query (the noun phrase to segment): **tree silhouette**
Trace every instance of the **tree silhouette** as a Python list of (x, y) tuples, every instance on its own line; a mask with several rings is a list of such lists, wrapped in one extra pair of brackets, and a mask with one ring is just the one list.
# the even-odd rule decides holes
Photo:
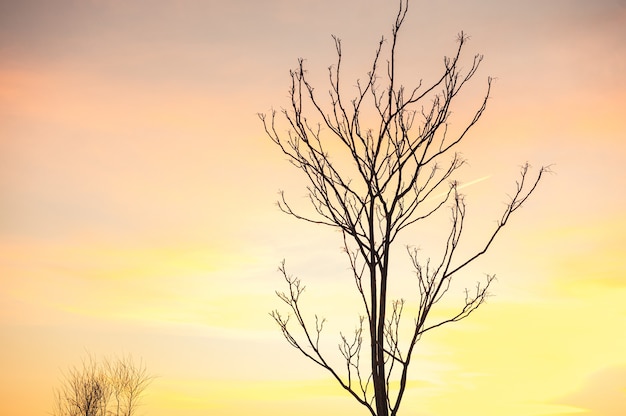
[[(547, 168), (542, 166), (532, 178), (529, 164), (523, 165), (513, 193), (495, 227), (469, 255), (458, 250), (465, 224), (466, 204), (453, 175), (466, 162), (455, 149), (484, 114), (490, 94), (492, 79), (488, 77), (485, 93), (469, 120), (459, 130), (450, 128), (451, 109), (460, 92), (475, 75), (482, 61), (482, 55), (475, 55), (463, 69), (461, 61), (468, 38), (462, 31), (458, 37), (458, 48), (453, 56), (444, 58), (443, 74), (431, 84), (408, 89), (397, 82), (396, 51), (399, 34), (408, 10), (408, 0), (401, 0), (389, 41), (381, 38), (365, 81), (357, 80), (355, 97), (347, 98), (342, 80), (342, 42), (333, 36), (338, 60), (328, 71), (330, 89), (325, 103), (310, 83), (302, 58), (291, 72), (290, 107), (277, 113), (259, 114), (266, 133), (308, 181), (308, 197), (312, 211), (305, 213), (289, 204), (282, 190), (278, 204), (282, 211), (300, 220), (328, 226), (340, 232), (362, 306), (358, 327), (351, 336), (340, 334), (339, 349), (343, 365), (332, 365), (328, 353), (319, 346), (325, 320), (317, 316), (310, 322), (303, 317), (300, 300), (305, 288), (301, 281), (288, 273), (283, 262), (279, 269), (286, 282), (287, 290), (276, 294), (290, 309), (287, 316), (276, 310), (271, 313), (289, 344), (330, 373), (345, 390), (374, 416), (397, 415), (406, 390), (408, 372), (417, 341), (428, 331), (465, 318), (485, 302), (493, 276), (465, 291), (465, 300), (456, 312), (441, 320), (432, 320), (433, 307), (447, 294), (453, 279), (467, 266), (485, 253), (511, 217), (533, 193)], [(446, 236), (439, 258), (423, 258), (417, 249), (407, 249), (416, 277), (415, 313), (409, 336), (401, 340), (400, 327), (407, 299), (389, 299), (388, 290), (392, 249), (399, 235), (413, 225), (427, 220), (446, 206), (450, 206), (450, 228), (441, 232)]]
[(60, 389), (55, 390), (55, 407), (53, 411), (53, 416), (131, 416), (135, 414), (140, 399), (152, 379), (143, 363), (135, 364), (130, 356), (118, 358), (114, 360), (105, 359), (102, 363), (98, 363), (91, 355), (82, 361), (82, 367), (71, 367), (65, 375), (64, 381)]

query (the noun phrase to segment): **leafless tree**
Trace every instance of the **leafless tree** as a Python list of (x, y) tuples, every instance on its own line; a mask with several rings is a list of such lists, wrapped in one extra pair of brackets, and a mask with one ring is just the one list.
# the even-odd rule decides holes
[(100, 365), (91, 355), (82, 362), (82, 367), (72, 367), (66, 374), (61, 388), (55, 391), (55, 407), (53, 411), (53, 416), (130, 416), (134, 415), (139, 404), (139, 400), (152, 379), (143, 363), (135, 364), (130, 356), (119, 358), (113, 360), (105, 359)]
[[(429, 330), (464, 319), (485, 302), (494, 275), (465, 292), (465, 297), (457, 312), (441, 320), (433, 319), (432, 309), (449, 291), (453, 278), (486, 252), (510, 218), (530, 198), (548, 167), (542, 167), (532, 176), (529, 164), (524, 164), (514, 190), (494, 228), (472, 252), (458, 250), (465, 224), (466, 203), (453, 174), (466, 163), (456, 148), (482, 116), (490, 96), (492, 78), (487, 79), (484, 96), (460, 129), (450, 128), (451, 107), (461, 91), (476, 73), (482, 61), (482, 55), (476, 55), (465, 64), (461, 63), (468, 37), (461, 31), (455, 55), (444, 58), (441, 76), (430, 84), (408, 89), (398, 83), (396, 72), (396, 48), (400, 31), (408, 11), (408, 0), (401, 0), (389, 41), (381, 38), (365, 81), (357, 80), (354, 96), (347, 99), (342, 79), (342, 43), (334, 36), (337, 62), (327, 70), (330, 87), (326, 100), (321, 99), (310, 82), (302, 58), (291, 72), (290, 106), (282, 111), (259, 115), (268, 136), (308, 180), (307, 190), (312, 211), (307, 213), (291, 205), (282, 191), (278, 205), (282, 211), (300, 220), (328, 226), (340, 232), (362, 305), (358, 327), (350, 337), (340, 333), (339, 350), (343, 366), (332, 365), (328, 352), (319, 345), (325, 319), (306, 320), (301, 309), (301, 296), (305, 288), (301, 281), (288, 273), (283, 262), (279, 269), (286, 282), (287, 290), (276, 294), (288, 306), (289, 314), (285, 315), (276, 310), (271, 313), (289, 344), (330, 373), (345, 390), (374, 416), (397, 415), (406, 390), (409, 369), (417, 341)], [(418, 250), (407, 249), (416, 277), (416, 311), (407, 337), (400, 338), (406, 300), (388, 298), (391, 254), (398, 235), (416, 223), (430, 219), (448, 205), (451, 222), (439, 257), (423, 258)]]

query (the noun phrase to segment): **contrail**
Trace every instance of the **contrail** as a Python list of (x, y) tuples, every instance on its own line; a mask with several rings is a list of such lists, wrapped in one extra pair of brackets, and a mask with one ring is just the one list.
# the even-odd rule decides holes
[[(457, 187), (458, 190), (474, 185), (478, 183), (486, 180), (490, 178), (492, 175), (488, 175), (468, 182), (458, 186)], [(448, 192), (447, 191), (430, 197), (427, 199), (442, 197), (440, 196), (445, 196)]]
[(493, 175), (488, 175), (483, 177), (482, 177), (469, 182), (463, 184), (459, 186), (458, 185), (458, 189), (462, 189), (483, 181), (488, 179)]

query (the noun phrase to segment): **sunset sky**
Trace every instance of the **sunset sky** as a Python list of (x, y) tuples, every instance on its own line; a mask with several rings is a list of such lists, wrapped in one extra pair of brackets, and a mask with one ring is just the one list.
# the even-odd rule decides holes
[[(380, 36), (388, 36), (398, 6), (395, 0), (53, 0), (0, 1), (0, 415), (29, 416), (49, 414), (63, 371), (89, 354), (99, 357), (131, 354), (155, 376), (139, 413), (154, 416), (367, 414), (322, 371), (286, 343), (267, 312), (281, 306), (274, 292), (283, 282), (277, 268), (282, 260), (307, 284), (306, 313), (327, 316), (329, 352), (337, 343), (339, 331), (352, 332), (359, 312), (352, 307), (354, 293), (338, 233), (284, 216), (274, 203), (281, 188), (294, 201), (304, 201), (306, 183), (265, 135), (256, 114), (288, 105), (289, 71), (302, 56), (319, 92), (327, 91), (326, 70), (335, 60), (332, 33), (343, 40), (347, 84), (364, 77)], [(459, 149), (469, 161), (459, 179), (467, 183), (468, 220), (477, 242), (489, 232), (513, 189), (521, 164), (552, 165), (553, 172), (512, 220), (489, 253), (460, 278), (470, 288), (487, 273), (497, 275), (492, 298), (467, 320), (425, 335), (420, 342), (402, 416), (620, 416), (626, 408), (626, 2), (622, 0), (462, 0), (413, 1), (398, 44), (400, 72), (407, 86), (432, 79), (441, 72), (443, 56), (453, 54), (460, 30), (470, 35), (466, 58), (480, 52), (486, 57), (457, 113), (477, 106), (489, 75), (497, 78), (486, 114)], [(406, 243), (427, 248), (433, 229), (405, 234)], [(398, 247), (398, 265), (405, 261), (403, 247)], [(450, 294), (462, 302), (462, 289)]]

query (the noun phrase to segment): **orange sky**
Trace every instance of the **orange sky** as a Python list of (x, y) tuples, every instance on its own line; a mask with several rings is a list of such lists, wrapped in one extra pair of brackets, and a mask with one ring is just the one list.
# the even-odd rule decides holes
[[(304, 56), (313, 79), (323, 81), (334, 58), (331, 33), (342, 37), (347, 73), (362, 76), (380, 35), (387, 35), (397, 4), (389, 0), (206, 1), (30, 0), (0, 4), (0, 415), (47, 415), (62, 371), (90, 352), (99, 356), (129, 354), (142, 358), (157, 377), (149, 389), (142, 412), (155, 416), (317, 414), (365, 414), (319, 369), (304, 360), (284, 342), (267, 312), (280, 305), (273, 292), (282, 284), (276, 268), (282, 259), (307, 283), (310, 313), (323, 312), (331, 321), (327, 336), (332, 347), (339, 330), (352, 330), (356, 314), (349, 306), (353, 295), (336, 234), (282, 216), (273, 203), (280, 188), (297, 201), (304, 193), (304, 183), (264, 135), (256, 113), (287, 105), (288, 69)], [(626, 4), (620, 0), (572, 0), (505, 2), (493, 0), (413, 1), (399, 44), (401, 73), (406, 82), (437, 75), (443, 55), (454, 52), (456, 34), (462, 30), (471, 35), (468, 52), (486, 55), (472, 91), (478, 99), (487, 76), (498, 77), (486, 115), (461, 148), (471, 164), (463, 171), (465, 181), (489, 177), (465, 189), (476, 239), (493, 221), (511, 189), (521, 163), (554, 164), (554, 171), (503, 234), (492, 251), (466, 275), (469, 287), (486, 272), (498, 275), (493, 298), (466, 321), (422, 338), (403, 415), (560, 416), (619, 416), (626, 407), (626, 195), (623, 191), (626, 174)]]

